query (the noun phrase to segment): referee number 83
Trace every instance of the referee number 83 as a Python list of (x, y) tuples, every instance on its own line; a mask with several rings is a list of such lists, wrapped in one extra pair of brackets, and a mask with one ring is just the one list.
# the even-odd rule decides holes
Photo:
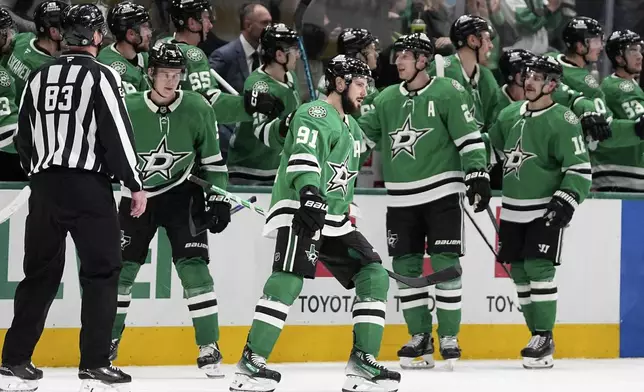
[(55, 110), (62, 111), (67, 111), (71, 110), (72, 104), (72, 99), (73, 86), (71, 85), (57, 86), (59, 85), (50, 85), (46, 87), (45, 92), (44, 107), (46, 111), (50, 112)]

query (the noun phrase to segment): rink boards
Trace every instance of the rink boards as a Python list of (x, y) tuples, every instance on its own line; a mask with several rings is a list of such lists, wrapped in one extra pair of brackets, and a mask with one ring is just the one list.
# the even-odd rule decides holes
[[(557, 273), (559, 303), (555, 333), (558, 358), (612, 358), (622, 356), (644, 356), (644, 343), (641, 332), (644, 322), (644, 244), (642, 230), (644, 219), (644, 200), (590, 199), (581, 205), (564, 237), (563, 262)], [(153, 365), (194, 364), (197, 352), (191, 322), (178, 277), (172, 266), (170, 248), (165, 236), (157, 234), (151, 244), (147, 262), (141, 269), (135, 287), (117, 365)], [(471, 223), (466, 219), (466, 256), (461, 260), (463, 267), (463, 326), (459, 337), (464, 358), (483, 359), (515, 358), (529, 338), (520, 313), (514, 288)], [(214, 277), (221, 329), (220, 343), (227, 363), (235, 362), (244, 343), (262, 287), (271, 270), (273, 255), (273, 240), (261, 237), (263, 218), (245, 209), (236, 215), (224, 234), (210, 236), (211, 271)], [(345, 290), (319, 264), (316, 280), (305, 280), (304, 289), (290, 311), (285, 329), (270, 361), (344, 361), (351, 347), (351, 308), (354, 293)], [(33, 359), (41, 366), (75, 366), (78, 359), (80, 292), (77, 276), (78, 265), (72, 239), (68, 238), (64, 279), (56, 299), (51, 308), (43, 337)], [(0, 227), (0, 341), (10, 324), (13, 314), (13, 292), (22, 275), (24, 222), (28, 210), (25, 206)], [(382, 256), (386, 267), (392, 267), (387, 255), (385, 221), (386, 196), (377, 191), (356, 196), (359, 213), (356, 224)], [(397, 296), (396, 284), (392, 280), (387, 310), (387, 321), (381, 359), (394, 360), (396, 352), (408, 338)], [(493, 226), (486, 214), (476, 214), (475, 219), (496, 247), (496, 239)], [(250, 188), (244, 197), (257, 196), (259, 205), (268, 207), (270, 195)], [(1, 189), (0, 208), (10, 202), (19, 190)], [(493, 210), (499, 213), (501, 198), (495, 197), (492, 202)]]

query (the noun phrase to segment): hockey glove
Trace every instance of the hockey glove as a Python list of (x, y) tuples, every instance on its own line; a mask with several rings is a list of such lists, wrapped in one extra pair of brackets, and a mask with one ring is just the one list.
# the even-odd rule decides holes
[(255, 113), (260, 113), (265, 115), (270, 119), (276, 118), (285, 108), (283, 101), (272, 94), (260, 92), (254, 89), (252, 90), (248, 90), (244, 92), (244, 107), (247, 113), (252, 116)]
[(606, 120), (603, 115), (595, 112), (585, 112), (580, 118), (582, 129), (587, 142), (597, 141), (598, 142), (604, 141), (612, 136), (612, 132), (609, 124)]
[(546, 207), (546, 212), (543, 217), (546, 221), (546, 226), (561, 229), (567, 226), (570, 222), (573, 216), (574, 211), (578, 205), (579, 196), (575, 193), (570, 191), (557, 190)]
[(279, 133), (281, 137), (286, 137), (287, 132), (293, 117), (296, 111), (293, 111), (284, 118), (280, 120), (279, 129)]
[(313, 238), (317, 232), (323, 228), (328, 207), (325, 201), (319, 194), (318, 189), (312, 186), (304, 186), (300, 192), (300, 207), (295, 213), (292, 222), (293, 231), (295, 235), (304, 237)]
[(636, 135), (642, 140), (644, 140), (644, 115), (641, 116), (641, 117), (636, 120), (634, 126)]
[(215, 194), (207, 195), (205, 213), (207, 220), (208, 229), (211, 233), (216, 234), (222, 232), (231, 221), (231, 216), (230, 212), (231, 206), (228, 198), (224, 196)]
[(489, 174), (482, 170), (478, 171), (471, 171), (466, 175), (464, 180), (466, 188), (466, 194), (470, 206), (474, 206), (474, 212), (480, 212), (485, 210), (489, 204), (491, 197), (491, 191)]

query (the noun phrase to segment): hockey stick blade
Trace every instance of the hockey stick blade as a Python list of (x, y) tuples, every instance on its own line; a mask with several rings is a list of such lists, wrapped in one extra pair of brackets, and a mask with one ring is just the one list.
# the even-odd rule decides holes
[(412, 277), (406, 277), (389, 270), (387, 272), (391, 278), (412, 288), (423, 288), (452, 280), (458, 278), (462, 275), (462, 268), (459, 266), (452, 266), (426, 276), (416, 278)]
[(20, 209), (29, 198), (31, 191), (30, 187), (26, 185), (19, 193), (14, 200), (13, 200), (5, 207), (0, 211), (0, 225), (6, 221), (19, 209)]

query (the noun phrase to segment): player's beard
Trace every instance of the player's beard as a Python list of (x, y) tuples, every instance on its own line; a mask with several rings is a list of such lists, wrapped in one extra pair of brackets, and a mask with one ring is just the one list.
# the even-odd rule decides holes
[(351, 101), (348, 95), (348, 86), (347, 88), (341, 95), (341, 99), (342, 107), (343, 111), (347, 114), (351, 114), (356, 112), (359, 110), (359, 106), (358, 106)]

